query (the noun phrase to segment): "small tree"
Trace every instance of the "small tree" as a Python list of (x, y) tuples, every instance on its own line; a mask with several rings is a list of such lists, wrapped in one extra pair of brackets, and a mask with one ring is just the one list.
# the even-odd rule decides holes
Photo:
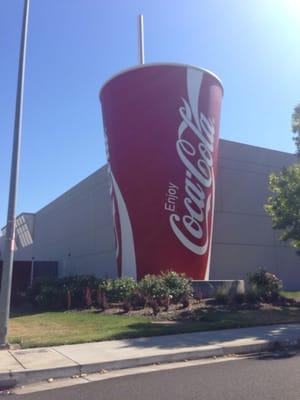
[(269, 180), (269, 187), (273, 195), (268, 198), (268, 203), (265, 207), (266, 210), (272, 218), (272, 227), (282, 231), (280, 239), (284, 241), (290, 240), (291, 245), (300, 250), (300, 164), (296, 164), (286, 168), (285, 167), (279, 175), (271, 174)]
[(298, 159), (296, 163), (288, 167), (283, 168), (279, 174), (272, 173), (269, 178), (269, 188), (272, 194), (268, 199), (268, 203), (265, 205), (265, 209), (272, 219), (272, 225), (273, 229), (281, 230), (280, 240), (289, 241), (292, 247), (300, 250), (300, 161), (300, 104), (295, 107), (292, 117), (292, 129), (295, 134), (294, 139), (296, 146)]
[(294, 134), (295, 134), (293, 138), (295, 142), (297, 151), (297, 155), (299, 159), (300, 155), (300, 104), (298, 104), (294, 109), (294, 111), (292, 115), (292, 130)]

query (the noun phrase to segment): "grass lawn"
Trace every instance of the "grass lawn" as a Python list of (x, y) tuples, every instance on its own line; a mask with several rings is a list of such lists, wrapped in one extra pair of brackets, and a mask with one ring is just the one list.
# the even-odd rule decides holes
[(282, 294), (283, 296), (288, 298), (292, 298), (298, 301), (300, 300), (300, 291), (282, 291)]
[(212, 311), (207, 313), (198, 321), (187, 321), (168, 324), (157, 322), (153, 323), (150, 318), (141, 316), (109, 315), (91, 311), (48, 312), (30, 315), (14, 316), (10, 319), (9, 330), (9, 343), (19, 343), (23, 348), (87, 342), (169, 334), (209, 330), (244, 327), (271, 324), (300, 322), (300, 308), (278, 308), (273, 309), (225, 311)]

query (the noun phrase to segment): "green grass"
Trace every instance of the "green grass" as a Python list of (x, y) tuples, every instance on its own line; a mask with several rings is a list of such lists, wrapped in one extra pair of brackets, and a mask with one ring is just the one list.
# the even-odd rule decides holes
[(204, 315), (200, 321), (184, 322), (168, 325), (161, 323), (153, 323), (149, 318), (141, 316), (104, 315), (100, 313), (87, 311), (49, 312), (11, 317), (9, 328), (9, 343), (19, 343), (23, 348), (87, 342), (150, 336), (209, 330), (223, 329), (282, 323), (291, 323), (300, 322), (300, 308), (278, 308), (269, 310), (243, 310), (226, 312), (212, 311)]
[(291, 298), (292, 298), (298, 301), (300, 300), (300, 291), (282, 291), (281, 293), (284, 297)]

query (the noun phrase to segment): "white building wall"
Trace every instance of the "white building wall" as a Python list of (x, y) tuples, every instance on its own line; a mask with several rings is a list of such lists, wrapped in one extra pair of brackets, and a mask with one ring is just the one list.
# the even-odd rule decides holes
[(278, 233), (272, 229), (271, 219), (263, 209), (269, 195), (268, 188), (268, 179), (270, 172), (279, 172), (283, 166), (287, 166), (295, 162), (295, 155), (222, 140), (221, 144), (217, 182), (215, 220), (212, 253), (211, 279), (244, 279), (247, 273), (255, 271), (258, 267), (262, 267), (277, 274), (284, 282), (285, 286), (291, 289), (300, 289), (300, 258), (288, 244), (278, 241)]
[[(294, 155), (221, 140), (217, 184), (215, 218), (210, 279), (244, 279), (247, 273), (263, 267), (279, 275), (288, 289), (300, 289), (300, 257), (287, 245), (277, 240), (277, 232), (272, 230), (270, 217), (266, 214), (263, 207), (268, 195), (268, 176), (271, 171), (277, 172), (284, 166), (289, 165), (295, 161)], [(40, 261), (59, 261), (59, 275), (82, 274), (93, 274), (97, 276), (115, 277), (117, 273), (112, 216), (108, 187), (106, 166), (94, 173), (35, 214), (34, 244), (16, 252), (16, 260), (29, 260), (33, 257)]]
[(40, 261), (58, 261), (59, 272), (60, 276), (80, 274), (92, 274), (98, 276), (116, 277), (117, 271), (114, 249), (114, 238), (111, 207), (109, 197), (106, 166), (97, 171), (35, 214), (35, 240), (33, 245), (16, 251), (16, 260), (27, 260), (33, 258)]

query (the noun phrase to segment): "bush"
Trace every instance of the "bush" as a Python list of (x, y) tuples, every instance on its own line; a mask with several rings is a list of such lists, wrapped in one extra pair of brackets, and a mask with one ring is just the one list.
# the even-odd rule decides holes
[(71, 276), (60, 278), (57, 280), (60, 285), (67, 287), (71, 290), (74, 289), (84, 289), (84, 288), (88, 287), (93, 290), (97, 288), (99, 281), (96, 277), (88, 275), (84, 276), (85, 275), (73, 275), (75, 276)]
[(57, 310), (65, 308), (66, 304), (65, 303), (66, 298), (66, 294), (63, 289), (58, 287), (52, 286), (42, 286), (40, 291), (39, 293), (35, 298), (35, 305), (44, 310)]
[(180, 274), (173, 271), (168, 271), (166, 272), (162, 272), (161, 275), (162, 280), (170, 296), (171, 302), (175, 304), (180, 303), (178, 302), (184, 303), (185, 307), (187, 305), (188, 301), (191, 296), (193, 291), (192, 289), (191, 280), (187, 278), (185, 274)]
[(282, 289), (282, 283), (280, 279), (276, 275), (266, 271), (260, 267), (257, 271), (248, 275), (248, 280), (250, 287), (250, 291), (256, 294), (257, 298), (263, 301), (272, 301), (276, 300), (280, 296), (280, 292)]
[(147, 305), (153, 308), (154, 313), (158, 312), (160, 306), (164, 306), (167, 310), (171, 302), (176, 303), (181, 302), (184, 307), (188, 306), (192, 291), (191, 282), (184, 275), (169, 271), (158, 276), (154, 275), (146, 275), (138, 284), (133, 278), (107, 279), (98, 279), (92, 276), (72, 276), (34, 282), (33, 286), (28, 291), (28, 298), (33, 305), (39, 308), (51, 310), (56, 309), (68, 309), (98, 306), (104, 309), (108, 308), (109, 304), (116, 303), (121, 303), (125, 311)]
[(111, 279), (103, 280), (99, 283), (98, 287), (101, 291), (101, 292), (105, 294), (108, 303), (118, 303), (122, 302), (129, 297), (134, 293), (138, 286), (136, 281), (132, 278), (122, 278), (114, 280)]
[(42, 280), (34, 282), (31, 288), (28, 289), (27, 296), (28, 300), (36, 307), (49, 310), (82, 307), (89, 307), (96, 303), (96, 289), (98, 281), (95, 277), (89, 276), (69, 276), (71, 277), (58, 278), (54, 278), (50, 280)]
[(232, 296), (231, 301), (231, 303), (236, 305), (240, 305), (244, 303), (246, 299), (246, 295), (243, 293), (236, 293), (236, 294)]
[(133, 309), (137, 309), (144, 308), (145, 306), (145, 300), (138, 288), (136, 290), (123, 300), (122, 305), (123, 309), (127, 312)]
[(168, 287), (165, 285), (163, 280), (161, 276), (153, 275), (146, 275), (139, 283), (139, 290), (144, 299), (146, 304), (149, 304), (157, 301), (159, 305), (164, 302), (166, 298), (170, 295)]
[(246, 294), (242, 293), (236, 293), (230, 294), (227, 290), (223, 288), (219, 288), (216, 292), (215, 299), (216, 303), (221, 305), (225, 305), (236, 306), (243, 304), (246, 300)]
[(27, 298), (32, 305), (36, 307), (48, 310), (54, 309), (63, 308), (63, 304), (59, 304), (61, 301), (61, 291), (58, 284), (58, 279), (54, 279), (50, 280), (42, 280), (34, 282), (32, 286), (27, 290)]
[(230, 301), (230, 297), (228, 293), (228, 291), (223, 288), (219, 288), (216, 290), (215, 299), (216, 303), (222, 305), (227, 305)]
[(12, 307), (18, 307), (23, 306), (27, 299), (27, 295), (26, 292), (22, 291), (14, 291), (16, 292), (12, 292), (11, 297), (11, 303)]
[(90, 307), (96, 304), (96, 292), (99, 280), (93, 276), (80, 276), (76, 275), (59, 279), (59, 284), (64, 290), (67, 294), (67, 300), (68, 308), (77, 308)]
[(115, 300), (116, 298), (117, 302), (121, 302), (128, 298), (129, 297), (134, 293), (138, 286), (137, 282), (132, 278), (121, 278), (113, 281), (113, 285)]
[(258, 291), (255, 287), (251, 287), (247, 289), (245, 293), (245, 299), (246, 303), (252, 304), (256, 304), (260, 302), (261, 300), (261, 295), (260, 291)]

